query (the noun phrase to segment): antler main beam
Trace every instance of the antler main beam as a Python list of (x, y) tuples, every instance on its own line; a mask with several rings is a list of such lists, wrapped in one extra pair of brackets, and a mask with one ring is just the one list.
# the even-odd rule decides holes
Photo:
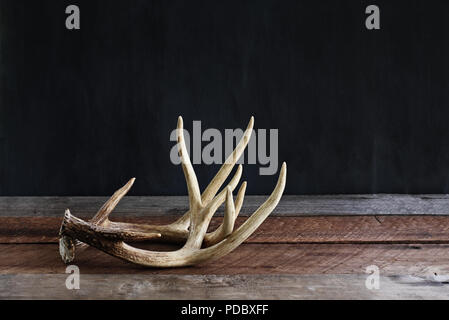
[[(286, 163), (282, 165), (278, 182), (272, 194), (262, 206), (243, 224), (233, 233), (235, 220), (241, 209), (246, 188), (246, 182), (242, 183), (234, 203), (232, 193), (241, 177), (242, 169), (241, 164), (228, 185), (217, 195), (218, 190), (227, 178), (249, 142), (254, 121), (252, 117), (241, 140), (202, 194), (200, 192), (199, 185), (186, 148), (183, 133), (183, 122), (180, 116), (177, 125), (178, 150), (186, 181), (189, 198), (189, 211), (172, 224), (163, 226), (145, 225), (139, 225), (127, 223), (112, 222), (107, 219), (114, 208), (132, 186), (134, 179), (132, 179), (109, 199), (89, 222), (84, 221), (72, 215), (69, 210), (66, 210), (60, 232), (60, 253), (65, 262), (73, 261), (75, 248), (90, 245), (119, 258), (145, 266), (156, 267), (172, 267), (196, 264), (208, 260), (221, 257), (234, 249), (249, 237), (274, 209), (282, 196), (286, 181)], [(153, 240), (183, 242), (184, 246), (179, 250), (168, 252), (147, 251), (130, 246), (124, 242)], [(206, 233), (211, 219), (215, 212), (225, 201), (225, 213), (223, 222), (214, 232)], [(201, 248), (203, 244), (208, 247)]]

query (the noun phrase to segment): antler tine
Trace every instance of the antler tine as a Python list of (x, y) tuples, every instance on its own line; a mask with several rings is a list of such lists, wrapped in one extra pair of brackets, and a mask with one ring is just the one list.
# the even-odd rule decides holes
[(82, 230), (88, 233), (94, 233), (100, 235), (106, 239), (115, 240), (120, 240), (131, 237), (137, 240), (142, 239), (146, 240), (151, 239), (156, 239), (161, 237), (161, 234), (157, 232), (150, 233), (148, 232), (144, 232), (124, 230), (106, 227), (99, 225), (93, 225), (92, 223), (86, 222), (81, 219), (72, 216), (68, 208), (65, 213), (65, 219), (72, 219), (72, 223), (76, 225), (79, 230)]
[(131, 188), (135, 181), (135, 178), (132, 178), (121, 188), (116, 191), (110, 198), (107, 202), (105, 202), (95, 215), (90, 221), (90, 222), (94, 224), (101, 225), (107, 221), (110, 214), (121, 200), (128, 192)]
[(237, 194), (236, 200), (235, 203), (236, 203), (235, 208), (235, 219), (238, 216), (242, 207), (245, 195), (247, 184), (247, 183), (248, 182), (244, 181), (241, 186)]
[(241, 156), (249, 142), (253, 130), (254, 122), (254, 117), (252, 116), (244, 133), (241, 139), (236, 147), (233, 151), (228, 157), (202, 194), (202, 201), (207, 202), (213, 198), (232, 170), (232, 169)]
[(200, 191), (197, 179), (189, 157), (185, 143), (183, 129), (183, 120), (181, 116), (179, 116), (178, 121), (177, 129), (178, 151), (181, 159), (181, 163), (184, 173), (188, 189), (190, 209), (198, 207), (202, 204)]
[(213, 245), (219, 242), (225, 238), (232, 233), (234, 227), (235, 221), (240, 211), (242, 206), (247, 184), (245, 180), (242, 184), (238, 192), (235, 203), (235, 207), (232, 197), (232, 190), (228, 188), (225, 211), (223, 222), (215, 231), (206, 234), (204, 240), (204, 245), (209, 246)]
[(236, 215), (235, 216), (236, 209), (234, 203), (232, 192), (229, 187), (227, 190), (225, 206), (225, 210), (223, 224), (223, 233), (227, 235), (228, 235), (232, 232)]

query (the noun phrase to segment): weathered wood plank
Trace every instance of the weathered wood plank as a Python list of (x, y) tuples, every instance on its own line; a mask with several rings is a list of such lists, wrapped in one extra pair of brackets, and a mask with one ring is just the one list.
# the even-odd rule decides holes
[[(319, 217), (309, 216), (307, 217), (269, 217), (247, 241), (247, 243), (390, 243), (449, 243), (449, 216), (337, 216)], [(50, 217), (0, 217), (0, 243), (56, 243), (58, 239), (58, 233), (62, 218)], [(176, 219), (172, 216), (163, 217), (142, 217), (120, 218), (123, 222), (158, 224), (168, 224)], [(223, 218), (214, 218), (211, 223), (211, 230), (215, 229), (221, 222)], [(239, 218), (236, 224), (238, 228), (247, 218)]]
[(150, 299), (154, 300), (161, 299), (449, 299), (449, 283), (443, 283), (434, 279), (423, 277), (399, 276), (380, 276), (380, 290), (368, 290), (365, 285), (367, 274), (339, 275), (243, 275), (236, 276), (216, 275), (93, 275), (80, 274), (80, 290), (68, 290), (65, 285), (67, 274), (40, 274), (12, 275), (0, 275), (0, 299)]
[[(83, 274), (133, 274), (137, 275), (152, 274), (188, 274), (207, 275), (216, 274), (225, 275), (248, 274), (363, 274), (368, 266), (377, 264), (383, 276), (396, 275), (431, 276), (436, 274), (440, 276), (449, 276), (449, 245), (421, 244), (310, 244), (244, 244), (224, 258), (198, 266), (188, 268), (158, 269), (146, 268), (131, 264), (110, 256), (98, 250), (91, 248), (79, 253), (73, 263), (77, 265)], [(57, 244), (26, 244), (18, 245), (0, 245), (0, 274), (64, 274), (66, 266), (60, 260)], [(158, 245), (157, 249), (169, 249), (168, 246)], [(148, 250), (154, 246), (141, 245)]]
[[(449, 215), (449, 195), (397, 195), (379, 194), (377, 195), (350, 195), (308, 196), (288, 195), (284, 196), (272, 215), (282, 216), (337, 215)], [(92, 216), (107, 198), (103, 197), (0, 197), (0, 217), (34, 216), (60, 217), (66, 208), (70, 208), (75, 215), (86, 216)], [(164, 196), (153, 196), (137, 197), (125, 197), (114, 212), (114, 216), (150, 216), (179, 215), (185, 212), (188, 206), (187, 197), (179, 196), (168, 197)], [(242, 209), (242, 216), (250, 214), (265, 200), (267, 196), (247, 196)]]

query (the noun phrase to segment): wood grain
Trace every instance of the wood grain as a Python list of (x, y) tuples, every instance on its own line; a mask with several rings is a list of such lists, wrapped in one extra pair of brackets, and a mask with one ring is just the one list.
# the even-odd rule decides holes
[(367, 274), (319, 275), (239, 275), (235, 276), (221, 275), (98, 275), (82, 274), (80, 278), (80, 290), (68, 290), (65, 285), (67, 274), (9, 274), (0, 276), (0, 287), (5, 290), (0, 290), (0, 299), (90, 299), (94, 297), (98, 299), (186, 299), (186, 292), (189, 299), (352, 299), (449, 299), (448, 284), (443, 284), (430, 278), (406, 276), (380, 276), (380, 290), (368, 290), (365, 286)]
[[(281, 201), (272, 214), (280, 216), (362, 215), (449, 215), (449, 195), (399, 195), (379, 194), (377, 195), (348, 195), (316, 196), (284, 195)], [(66, 208), (70, 208), (72, 213), (78, 216), (87, 216), (92, 217), (101, 206), (109, 198), (105, 197), (0, 197), (0, 216), (9, 217), (37, 216), (56, 217), (62, 216)], [(128, 196), (123, 199), (113, 213), (113, 217), (130, 216), (153, 216), (180, 215), (187, 211), (188, 204), (187, 197), (181, 196), (152, 196), (138, 197)], [(241, 211), (242, 216), (248, 215), (255, 211), (265, 200), (267, 196), (247, 196)]]
[[(269, 217), (247, 241), (247, 243), (449, 243), (449, 216), (346, 216), (310, 217)], [(56, 243), (58, 239), (58, 233), (62, 218), (50, 217), (38, 217), (34, 218), (26, 217), (0, 217), (0, 243)], [(120, 221), (126, 222), (156, 224), (168, 224), (176, 219), (172, 216), (144, 218), (143, 217), (121, 218)], [(212, 220), (210, 230), (216, 229), (223, 219), (219, 217)], [(247, 218), (238, 218), (236, 225), (241, 225)]]
[[(81, 290), (71, 291), (65, 288), (66, 267), (59, 258), (57, 236), (64, 209), (69, 206), (74, 213), (84, 218), (91, 218), (106, 198), (96, 197), (16, 197), (0, 197), (0, 289), (0, 299), (22, 298), (71, 299), (263, 299), (449, 299), (449, 196), (445, 195), (345, 195), (341, 196), (284, 196), (277, 209), (243, 245), (224, 258), (196, 267), (168, 269), (148, 269), (125, 262), (92, 248), (78, 253), (75, 262), (81, 272)], [(165, 224), (173, 221), (187, 209), (186, 197), (127, 197), (110, 217), (117, 221), (156, 224)], [(381, 290), (366, 290), (366, 267), (371, 265), (379, 266), (381, 278)], [(244, 222), (248, 216), (266, 197), (251, 196), (244, 202), (243, 215), (237, 221), (237, 226)], [(137, 244), (144, 249), (173, 250), (174, 246), (159, 244)], [(223, 219), (219, 216), (212, 220), (210, 231), (218, 226)]]
[[(288, 244), (244, 244), (224, 258), (195, 267), (166, 269), (145, 268), (131, 264), (110, 256), (96, 249), (90, 248), (78, 254), (73, 264), (77, 265), (83, 274), (194, 274), (198, 275), (205, 274), (233, 275), (244, 274), (363, 274), (369, 265), (377, 265), (382, 275), (409, 275), (417, 276), (437, 274), (442, 275), (449, 275), (449, 245), (427, 244)], [(64, 274), (66, 266), (61, 260), (58, 253), (58, 246), (54, 244), (12, 244), (8, 245), (0, 245), (0, 274), (30, 274), (34, 273), (45, 274)], [(140, 245), (146, 249), (168, 250), (174, 248), (164, 245)]]

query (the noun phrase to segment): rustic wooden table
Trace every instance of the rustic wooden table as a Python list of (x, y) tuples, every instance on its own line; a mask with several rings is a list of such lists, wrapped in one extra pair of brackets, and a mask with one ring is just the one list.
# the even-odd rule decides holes
[[(91, 248), (79, 253), (73, 263), (79, 267), (81, 274), (80, 290), (68, 290), (65, 285), (67, 274), (58, 252), (57, 235), (64, 209), (69, 207), (73, 214), (89, 219), (107, 198), (97, 197), (0, 197), (0, 298), (67, 299), (271, 299), (392, 299), (400, 298), (423, 299), (449, 299), (449, 195), (348, 195), (343, 196), (284, 196), (276, 210), (250, 239), (226, 257), (197, 267), (170, 269), (149, 269), (129, 264)], [(126, 197), (111, 216), (112, 220), (154, 223), (166, 223), (187, 210), (186, 197)], [(380, 289), (369, 290), (366, 286), (367, 266), (378, 266), (380, 274)], [(248, 196), (238, 225), (264, 201), (265, 197)], [(218, 225), (222, 218), (217, 216), (212, 222), (212, 227)]]

